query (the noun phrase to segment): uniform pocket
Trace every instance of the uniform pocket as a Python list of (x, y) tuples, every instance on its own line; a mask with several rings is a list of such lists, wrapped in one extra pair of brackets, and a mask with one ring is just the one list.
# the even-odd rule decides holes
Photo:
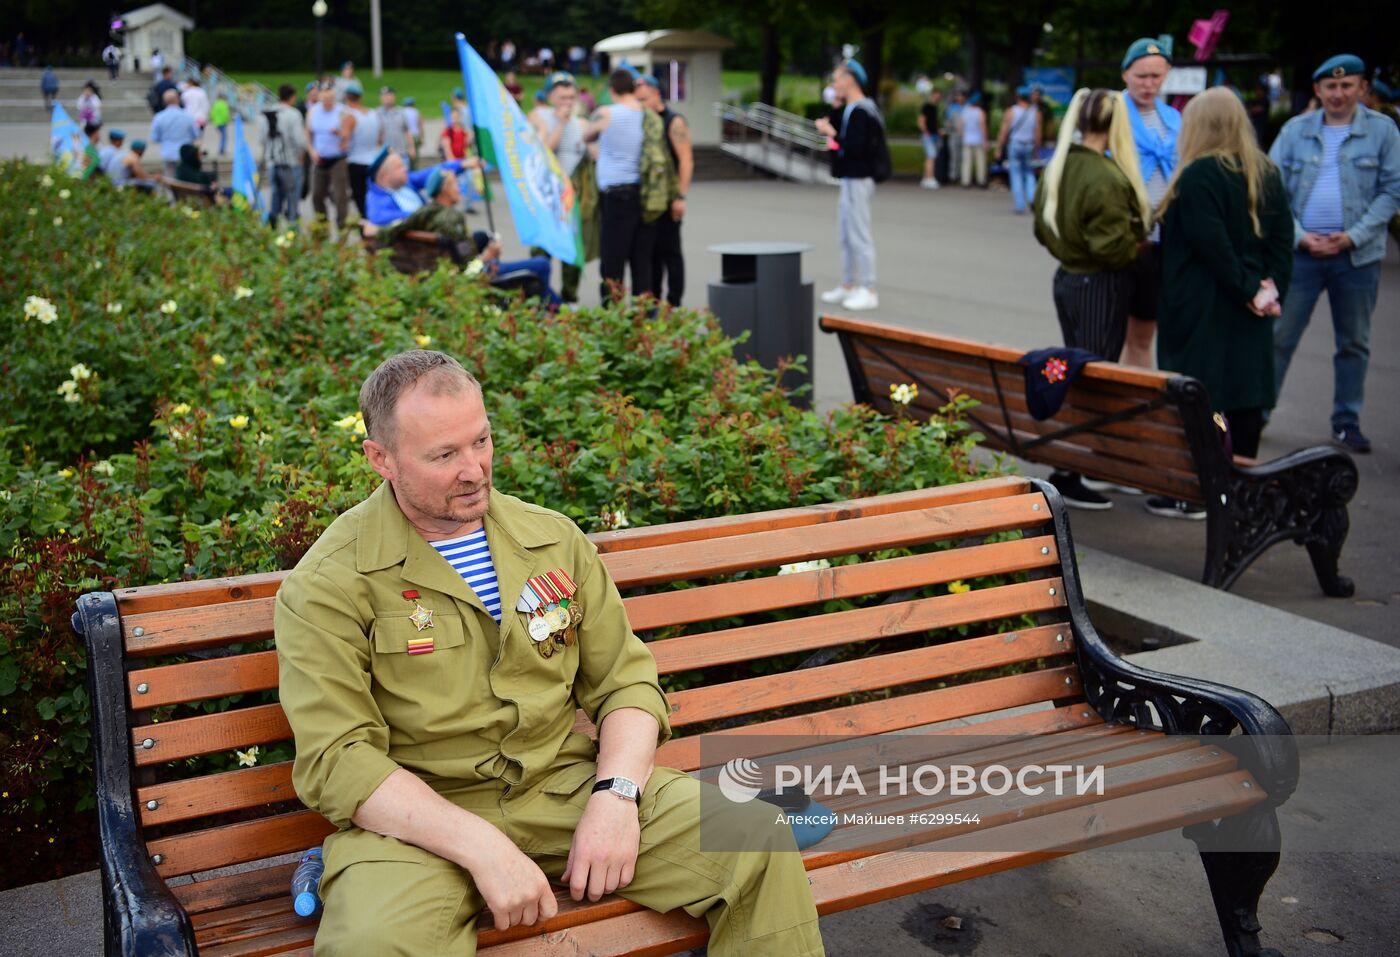
[(447, 649), (463, 645), (466, 638), (461, 618), (441, 616), (434, 614), (431, 626), (420, 629), (407, 615), (379, 617), (374, 620), (372, 638), (375, 654), (406, 654), (410, 649), (410, 643), (431, 639), (433, 650)]

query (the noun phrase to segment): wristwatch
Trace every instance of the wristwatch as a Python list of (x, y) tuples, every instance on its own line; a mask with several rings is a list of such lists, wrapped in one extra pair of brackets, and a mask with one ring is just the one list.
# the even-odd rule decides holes
[(603, 791), (608, 791), (622, 798), (635, 802), (639, 802), (640, 788), (634, 781), (624, 777), (618, 776), (609, 778), (598, 780), (592, 788), (592, 793)]

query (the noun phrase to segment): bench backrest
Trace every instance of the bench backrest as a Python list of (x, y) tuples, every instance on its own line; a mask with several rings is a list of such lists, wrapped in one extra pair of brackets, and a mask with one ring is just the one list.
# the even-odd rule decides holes
[[(452, 252), (439, 242), (438, 234), (419, 230), (408, 230), (401, 234), (390, 247), (389, 260), (400, 273), (411, 274), (430, 271), (436, 269), (439, 259), (450, 258)], [(376, 238), (365, 238), (366, 246), (372, 250), (384, 248)]]
[[(1086, 706), (1075, 661), (1065, 585), (1077, 589), (1045, 496), (1031, 480), (1013, 477), (845, 502), (592, 535), (623, 595), (634, 629), (649, 641), (670, 699), (675, 738), (660, 749), (658, 763), (689, 770), (701, 766), (698, 732), (855, 735), (886, 732), (1018, 709), (986, 726), (988, 733), (1058, 730), (1099, 720)], [(326, 820), (296, 803), (288, 760), (235, 769), (228, 757), (256, 745), (266, 754), (292, 735), (274, 695), (279, 673), (271, 639), (274, 596), (285, 572), (126, 589), (82, 602), (114, 602), (121, 622), (106, 650), (88, 628), (99, 736), (130, 758), (134, 809), (147, 854), (165, 879), (310, 848), (332, 829)], [(172, 887), (190, 912), (285, 894), (290, 865)], [(98, 773), (121, 804), (122, 766)], [(830, 567), (786, 567), (811, 561)], [(1052, 704), (1024, 714), (1025, 705)]]
[(176, 200), (203, 206), (215, 206), (215, 197), (212, 191), (207, 187), (163, 177), (161, 181), (164, 186), (169, 189)]
[(917, 383), (920, 394), (904, 411), (918, 417), (934, 417), (955, 391), (981, 403), (966, 417), (985, 437), (986, 446), (1056, 467), (1118, 482), (1198, 504), (1223, 491), (1228, 465), (1218, 433), (1214, 435), (1209, 403), (1202, 385), (1188, 377), (1105, 362), (1087, 363), (1073, 382), (1058, 413), (1042, 422), (1031, 417), (1027, 404), (1019, 350), (844, 317), (825, 316), (820, 327), (841, 337), (856, 400), (895, 415), (900, 408), (891, 398), (890, 385)]

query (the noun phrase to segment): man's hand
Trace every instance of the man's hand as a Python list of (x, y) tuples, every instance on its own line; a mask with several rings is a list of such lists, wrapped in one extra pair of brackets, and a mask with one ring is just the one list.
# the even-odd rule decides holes
[(1347, 234), (1339, 232), (1325, 235), (1306, 232), (1299, 246), (1316, 258), (1326, 258), (1337, 254), (1351, 247), (1351, 240)]
[(683, 219), (686, 209), (686, 201), (682, 198), (676, 198), (671, 201), (670, 208), (671, 216), (674, 221), (679, 222)]
[(599, 792), (591, 795), (575, 832), (565, 869), (560, 879), (569, 884), (571, 896), (575, 901), (581, 901), (586, 893), (590, 901), (597, 901), (603, 896), (629, 884), (632, 879), (639, 850), (640, 830), (637, 804), (609, 792)]
[(485, 849), (484, 860), (490, 862), (471, 870), (471, 876), (493, 917), (495, 929), (504, 930), (513, 926), (530, 925), (555, 917), (558, 908), (554, 893), (547, 878), (539, 867), (497, 830), (491, 847)]
[(479, 170), (483, 168), (483, 164), (480, 158), (476, 156), (469, 156), (461, 161), (463, 169)]
[(373, 223), (363, 219), (360, 226), (363, 237), (375, 237), (379, 231), (379, 227)]
[(835, 129), (828, 118), (824, 117), (818, 117), (814, 122), (815, 127), (818, 132), (825, 137), (834, 138), (836, 134)]

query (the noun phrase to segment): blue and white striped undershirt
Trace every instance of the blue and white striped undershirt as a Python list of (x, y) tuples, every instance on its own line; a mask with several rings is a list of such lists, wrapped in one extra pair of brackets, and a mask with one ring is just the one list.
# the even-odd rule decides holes
[(431, 542), (432, 547), (448, 561), (481, 600), (486, 609), (499, 624), (502, 618), (500, 591), (496, 572), (491, 557), (484, 527), (471, 534), (454, 539)]
[(1351, 125), (1333, 126), (1324, 124), (1321, 128), (1324, 145), (1322, 160), (1315, 181), (1304, 205), (1299, 221), (1306, 231), (1324, 235), (1344, 230), (1344, 212), (1339, 170), (1339, 148), (1351, 131)]

